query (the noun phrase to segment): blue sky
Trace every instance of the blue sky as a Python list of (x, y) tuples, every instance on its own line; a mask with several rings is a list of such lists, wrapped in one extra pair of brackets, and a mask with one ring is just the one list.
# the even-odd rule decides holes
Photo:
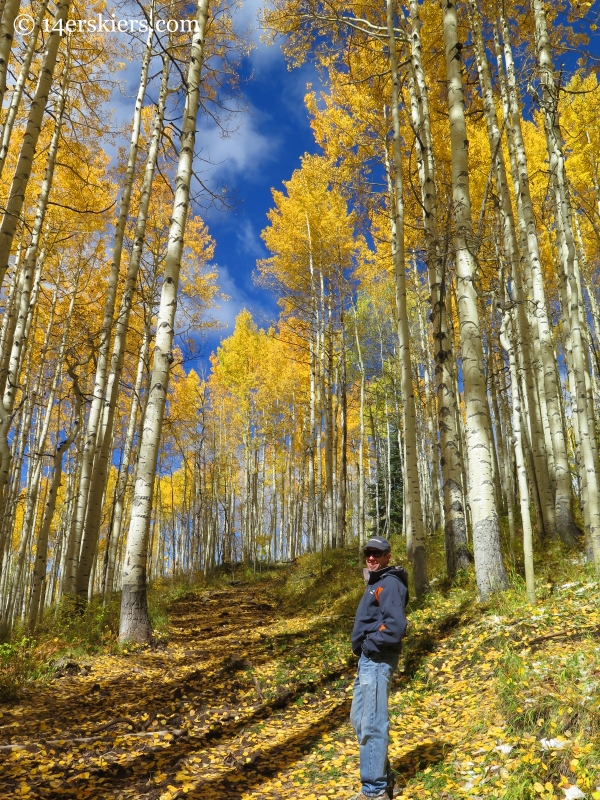
[(267, 224), (267, 213), (273, 204), (271, 188), (281, 189), (283, 184), (300, 165), (301, 155), (316, 150), (303, 100), (308, 82), (317, 90), (320, 86), (319, 78), (311, 63), (289, 72), (279, 44), (268, 46), (261, 42), (255, 15), (261, 0), (245, 0), (238, 19), (239, 28), (253, 27), (252, 38), (256, 47), (242, 65), (242, 103), (248, 106), (234, 123), (237, 129), (230, 137), (223, 138), (215, 127), (201, 120), (195, 146), (216, 165), (210, 171), (215, 182), (226, 185), (236, 205), (227, 213), (213, 209), (204, 215), (216, 244), (215, 259), (218, 266), (220, 289), (231, 298), (213, 313), (226, 327), (208, 336), (198, 366), (208, 364), (208, 356), (218, 345), (221, 339), (232, 333), (236, 315), (245, 307), (252, 312), (258, 324), (263, 327), (278, 316), (276, 301), (269, 292), (255, 285), (252, 278), (257, 259), (268, 255), (259, 234)]
[[(205, 219), (216, 243), (215, 258), (221, 291), (230, 298), (210, 313), (224, 327), (205, 336), (199, 357), (186, 363), (185, 368), (208, 372), (210, 353), (216, 349), (221, 339), (231, 335), (237, 314), (244, 308), (250, 309), (261, 328), (267, 326), (279, 316), (276, 300), (269, 292), (255, 285), (252, 278), (257, 259), (268, 255), (260, 237), (261, 232), (267, 224), (267, 213), (273, 204), (271, 188), (282, 189), (282, 181), (287, 180), (299, 166), (302, 154), (316, 150), (303, 100), (309, 83), (317, 90), (322, 86), (314, 65), (309, 63), (289, 71), (279, 43), (269, 46), (260, 41), (261, 33), (256, 15), (263, 4), (263, 0), (245, 0), (235, 17), (238, 30), (251, 38), (255, 48), (242, 62), (239, 105), (242, 110), (229, 122), (230, 133), (226, 137), (207, 116), (199, 115), (195, 149), (200, 157), (194, 165), (210, 188), (226, 187), (228, 198), (233, 204), (229, 211), (221, 211), (214, 207), (207, 210), (201, 196), (199, 206), (193, 209)], [(138, 89), (141, 42), (132, 43), (135, 52), (117, 76), (121, 86), (110, 97), (115, 125), (125, 125), (128, 139), (135, 95)], [(140, 18), (140, 12), (131, 0), (123, 0), (118, 17), (123, 18)], [(150, 71), (154, 76), (145, 103), (155, 99), (160, 65), (156, 58)], [(109, 144), (106, 148), (116, 163), (118, 147)], [(126, 140), (119, 136), (119, 144), (124, 145)]]
[[(308, 84), (318, 91), (322, 84), (313, 65), (309, 63), (289, 71), (279, 43), (269, 47), (260, 41), (260, 30), (256, 16), (264, 0), (244, 0), (236, 15), (239, 31), (251, 30), (250, 35), (255, 47), (242, 64), (240, 105), (246, 108), (232, 121), (230, 134), (225, 137), (207, 117), (199, 117), (199, 128), (196, 140), (196, 151), (213, 166), (196, 165), (209, 185), (228, 188), (228, 197), (236, 201), (229, 212), (197, 209), (208, 224), (210, 232), (216, 242), (215, 260), (219, 275), (218, 282), (223, 293), (230, 297), (211, 314), (224, 326), (206, 337), (198, 358), (186, 364), (186, 368), (207, 372), (209, 367), (208, 357), (221, 340), (232, 333), (236, 316), (244, 307), (249, 309), (260, 326), (264, 327), (277, 318), (278, 310), (275, 299), (269, 292), (255, 285), (253, 278), (257, 260), (268, 255), (259, 235), (267, 223), (267, 213), (273, 204), (271, 188), (282, 189), (282, 181), (290, 179), (304, 152), (317, 152), (303, 100)], [(118, 122), (130, 120), (133, 100), (139, 79), (139, 62), (134, 58), (120, 75), (126, 87), (126, 94), (113, 94), (113, 104)], [(564, 61), (568, 73), (576, 67), (576, 54), (569, 53), (557, 58), (557, 67)], [(598, 55), (598, 36), (592, 35), (588, 51)], [(131, 6), (131, 0), (125, 0), (125, 7)]]

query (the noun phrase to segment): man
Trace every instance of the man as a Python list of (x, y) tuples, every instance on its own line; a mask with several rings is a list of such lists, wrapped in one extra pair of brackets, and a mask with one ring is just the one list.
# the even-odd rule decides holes
[(405, 607), (408, 600), (408, 576), (404, 568), (390, 566), (391, 545), (384, 537), (371, 537), (364, 547), (366, 569), (362, 571), (368, 584), (357, 610), (352, 636), (352, 650), (359, 658), (351, 712), (351, 721), (357, 735), (360, 754), (360, 774), (363, 790), (351, 800), (393, 797), (394, 780), (387, 755), (389, 722), (388, 701), (393, 673), (397, 666), (403, 637), (406, 629)]

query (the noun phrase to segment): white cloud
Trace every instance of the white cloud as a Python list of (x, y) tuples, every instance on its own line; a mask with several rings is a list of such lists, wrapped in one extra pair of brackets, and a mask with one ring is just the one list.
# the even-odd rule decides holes
[(286, 91), (283, 97), (283, 101), (290, 115), (294, 117), (303, 124), (306, 124), (307, 115), (308, 113), (304, 103), (304, 99), (308, 91), (315, 91), (317, 95), (328, 90), (327, 83), (323, 81), (314, 63), (308, 62), (291, 72), (286, 83)]
[(250, 56), (250, 61), (254, 70), (259, 71), (269, 67), (273, 63), (284, 58), (279, 41), (272, 45), (265, 44), (261, 39), (263, 32), (258, 15), (264, 6), (264, 0), (244, 0), (234, 17), (236, 29), (241, 36), (249, 39), (253, 46)]
[(235, 324), (235, 320), (239, 313), (245, 308), (249, 308), (251, 301), (244, 291), (236, 282), (225, 265), (217, 265), (218, 276), (217, 281), (221, 291), (228, 299), (219, 303), (218, 307), (211, 309), (211, 316), (224, 326), (224, 332), (219, 332), (219, 338), (231, 335)]
[(241, 252), (253, 258), (263, 258), (266, 254), (264, 246), (252, 223), (247, 219), (243, 219), (237, 227), (236, 234)]
[(246, 180), (256, 175), (273, 156), (279, 145), (277, 138), (265, 135), (256, 128), (256, 120), (261, 116), (257, 111), (251, 109), (240, 113), (239, 117), (233, 121), (237, 126), (224, 136), (222, 131), (211, 121), (206, 120), (200, 127), (196, 139), (196, 148), (209, 163), (204, 169), (213, 180), (227, 180), (242, 174)]

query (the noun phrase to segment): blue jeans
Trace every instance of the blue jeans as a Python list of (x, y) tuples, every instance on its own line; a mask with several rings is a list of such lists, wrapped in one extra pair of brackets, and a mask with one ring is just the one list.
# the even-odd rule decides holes
[(377, 661), (369, 659), (362, 653), (359, 660), (357, 674), (354, 684), (354, 692), (350, 718), (358, 738), (360, 758), (360, 775), (363, 793), (368, 797), (378, 797), (384, 794), (391, 776), (387, 753), (389, 724), (388, 705), (392, 677), (398, 663), (399, 654), (376, 655)]

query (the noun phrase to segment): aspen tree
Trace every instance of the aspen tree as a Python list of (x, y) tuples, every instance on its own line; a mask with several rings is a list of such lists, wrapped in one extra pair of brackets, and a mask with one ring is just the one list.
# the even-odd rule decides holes
[(357, 319), (357, 310), (355, 307), (354, 312), (354, 325), (355, 339), (359, 364), (360, 376), (360, 397), (359, 420), (360, 429), (359, 434), (358, 475), (358, 550), (362, 555), (362, 548), (366, 540), (365, 535), (365, 519), (364, 486), (365, 482), (364, 473), (364, 451), (365, 429), (365, 368), (362, 356), (362, 352), (358, 330)]
[[(112, 524), (110, 530), (109, 546), (107, 550), (107, 564), (105, 580), (104, 603), (108, 603), (111, 598), (114, 585), (114, 575), (117, 550), (120, 542), (124, 511), (125, 495), (129, 479), (129, 468), (131, 461), (137, 422), (137, 416), (140, 405), (140, 398), (144, 376), (146, 371), (150, 337), (149, 322), (145, 326), (141, 345), (139, 353), (137, 373), (134, 388), (132, 394), (129, 417), (115, 494)], [(148, 398), (147, 386), (143, 397)], [(145, 402), (142, 411), (142, 420), (145, 412)]]
[(85, 522), (85, 531), (84, 540), (91, 551), (96, 551), (102, 512), (102, 498), (105, 491), (109, 470), (110, 442), (112, 437), (119, 390), (124, 361), (126, 340), (132, 303), (142, 256), (148, 211), (163, 127), (168, 84), (170, 58), (168, 50), (163, 57), (163, 69), (160, 91), (141, 189), (137, 220), (119, 313), (116, 320), (110, 371), (106, 385), (106, 395), (101, 423), (98, 435), (100, 441), (94, 459)]
[(66, 438), (58, 444), (53, 460), (53, 470), (51, 484), (45, 502), (44, 513), (37, 540), (35, 565), (34, 569), (28, 618), (29, 628), (34, 629), (40, 610), (41, 590), (46, 574), (47, 551), (50, 528), (54, 514), (58, 492), (61, 482), (63, 457), (77, 437), (83, 398), (78, 382), (78, 378), (73, 368), (69, 367), (68, 372), (72, 380), (75, 401), (70, 429)]
[(140, 447), (132, 513), (123, 568), (120, 637), (124, 640), (147, 641), (150, 635), (146, 595), (146, 561), (153, 488), (170, 368), (173, 358), (172, 352), (179, 272), (188, 207), (202, 66), (208, 10), (208, 0), (198, 0), (196, 16), (196, 31), (193, 38), (186, 84), (186, 101), (184, 110), (172, 217), (169, 232), (165, 270), (158, 317), (150, 393)]
[[(1, 14), (0, 29), (0, 108), (2, 107), (7, 84), (7, 77), (8, 67), (13, 39), (15, 31), (14, 26), (15, 20), (19, 12), (21, 0), (6, 0)], [(2, 282), (0, 279), (0, 286)]]
[(111, 269), (108, 283), (100, 341), (98, 348), (97, 363), (92, 402), (88, 418), (85, 449), (83, 455), (77, 500), (75, 529), (76, 533), (75, 547), (77, 560), (76, 571), (71, 576), (72, 591), (83, 599), (87, 596), (91, 569), (96, 550), (97, 526), (84, 527), (88, 510), (91, 481), (107, 378), (110, 342), (124, 239), (138, 154), (143, 102), (146, 93), (149, 67), (152, 54), (154, 31), (150, 26), (142, 60), (139, 86), (134, 111), (128, 157), (113, 247)]
[(564, 271), (566, 289), (568, 294), (568, 306), (563, 303), (563, 311), (569, 320), (572, 343), (572, 359), (574, 376), (576, 384), (576, 405), (579, 436), (585, 480), (585, 511), (588, 520), (587, 527), (590, 540), (592, 544), (596, 568), (600, 573), (600, 495), (596, 465), (597, 458), (594, 421), (589, 415), (588, 392), (589, 373), (587, 369), (580, 305), (580, 285), (577, 279), (576, 252), (572, 221), (572, 212), (568, 193), (561, 133), (558, 121), (558, 102), (554, 77), (554, 71), (548, 35), (545, 10), (540, 0), (530, 0), (534, 17), (536, 45), (542, 92), (542, 106), (550, 166), (555, 217), (558, 229), (560, 262)]
[(428, 590), (425, 543), (418, 471), (416, 429), (416, 415), (414, 391), (412, 376), (406, 301), (404, 245), (404, 212), (401, 167), (401, 136), (398, 110), (399, 96), (399, 81), (393, 4), (392, 0), (386, 0), (388, 40), (392, 88), (391, 111), (393, 131), (394, 183), (393, 206), (393, 217), (395, 230), (394, 251), (394, 272), (396, 287), (397, 321), (404, 421), (405, 470), (404, 497), (412, 529), (412, 553), (413, 579), (418, 597)]
[(430, 446), (428, 458), (431, 462), (431, 481), (427, 478), (425, 485), (432, 484), (432, 528), (436, 531), (442, 528), (442, 510), (440, 500), (440, 477), (437, 436), (434, 427), (434, 419), (435, 413), (432, 400), (431, 381), (429, 366), (431, 362), (428, 337), (424, 322), (417, 264), (415, 259), (414, 264), (414, 274), (415, 290), (417, 298), (417, 319), (423, 366), (423, 379), (425, 394), (424, 419), (427, 430), (427, 436)]
[(538, 399), (530, 342), (531, 334), (525, 307), (525, 300), (521, 277), (521, 255), (518, 242), (503, 153), (500, 146), (502, 132), (498, 123), (487, 58), (481, 28), (480, 15), (473, 1), (468, 2), (485, 117), (499, 198), (504, 251), (511, 270), (511, 278), (516, 288), (516, 328), (523, 367), (523, 373), (527, 389), (528, 406), (531, 431), (532, 453), (535, 465), (535, 478), (538, 488), (545, 532), (553, 537), (555, 533), (554, 499), (552, 495), (541, 415)]
[(5, 488), (9, 477), (10, 457), (7, 444), (13, 409), (16, 399), (23, 356), (28, 339), (33, 310), (35, 306), (45, 255), (37, 256), (41, 239), (54, 176), (54, 171), (57, 158), (69, 83), (70, 47), (69, 41), (62, 77), (56, 112), (56, 119), (53, 135), (49, 146), (45, 172), (36, 209), (36, 214), (22, 269), (22, 279), (18, 314), (15, 318), (15, 328), (3, 343), (7, 353), (10, 351), (7, 374), (0, 411), (0, 450), (2, 454), (0, 477), (0, 512), (5, 508)]
[(523, 532), (523, 542), (527, 596), (530, 603), (535, 604), (535, 588), (533, 558), (533, 546), (531, 522), (529, 511), (529, 493), (521, 433), (521, 406), (519, 398), (519, 386), (514, 348), (510, 334), (510, 312), (506, 312), (503, 317), (502, 327), (500, 333), (500, 341), (509, 356), (513, 417), (512, 415), (513, 431), (513, 441), (516, 461)]
[(36, 50), (37, 43), (43, 20), (47, 10), (48, 0), (41, 1), (32, 31), (27, 40), (27, 45), (20, 73), (11, 95), (10, 103), (2, 130), (2, 139), (0, 145), (0, 176), (2, 175), (8, 151), (14, 124), (19, 108), (25, 86), (28, 80), (32, 60)]
[(506, 91), (503, 86), (502, 55), (497, 31), (495, 28), (495, 40), (501, 87), (504, 94), (505, 115), (514, 189), (517, 201), (517, 210), (520, 232), (526, 243), (524, 250), (528, 252), (531, 277), (534, 312), (540, 346), (544, 385), (553, 450), (556, 492), (555, 499), (555, 516), (557, 533), (568, 544), (572, 544), (579, 536), (580, 532), (573, 520), (571, 509), (571, 481), (559, 394), (560, 388), (541, 266), (537, 228), (530, 189), (529, 170), (521, 126), (521, 117), (514, 64), (507, 23), (504, 17), (500, 16), (506, 73)]
[(422, 61), (421, 28), (417, 0), (410, 0), (410, 40), (412, 76), (408, 86), (411, 93), (411, 115), (416, 135), (424, 228), (426, 239), (426, 258), (431, 299), (434, 361), (437, 390), (437, 409), (443, 485), (445, 546), (448, 576), (453, 577), (457, 570), (468, 568), (470, 559), (467, 544), (465, 516), (461, 484), (461, 466), (456, 425), (456, 398), (454, 394), (454, 380), (449, 369), (453, 356), (452, 340), (448, 328), (445, 298), (446, 286), (445, 263), (438, 231), (437, 200), (428, 93)]
[(11, 285), (3, 317), (2, 324), (0, 358), (0, 396), (4, 395), (8, 373), (9, 363), (20, 306), (20, 297), (23, 290), (23, 285), (26, 280), (26, 275), (23, 269), (23, 258), (25, 250), (24, 242), (21, 236), (17, 249), (14, 261)]
[[(19, 608), (19, 598), (23, 588), (22, 580), (24, 571), (27, 552), (30, 545), (30, 538), (34, 527), (38, 501), (42, 462), (42, 453), (48, 431), (52, 409), (51, 401), (47, 406), (44, 414), (39, 413), (33, 439), (37, 445), (37, 453), (27, 472), (27, 482), (25, 498), (25, 506), (21, 528), (21, 538), (14, 572), (12, 576), (10, 592), (6, 595), (6, 602), (4, 608), (5, 620), (10, 626)], [(55, 288), (49, 316), (45, 339), (41, 349), (41, 363), (44, 364), (53, 326), (58, 292)], [(33, 388), (34, 397), (39, 395), (43, 379), (43, 370), (39, 370)], [(55, 367), (55, 383), (58, 379), (60, 366)]]
[(0, 228), (0, 286), (3, 284), (15, 235), (20, 217), (42, 126), (42, 122), (51, 89), (61, 38), (61, 30), (67, 18), (71, 0), (58, 0), (53, 28), (48, 37), (42, 63), (39, 70), (39, 76), (35, 92), (31, 102), (26, 127), (19, 154)]
[(461, 46), (459, 42), (456, 9), (452, 0), (443, 0), (442, 5), (448, 91), (452, 161), (454, 240), (457, 280), (456, 294), (460, 327), (464, 389), (467, 423), (466, 432), (470, 482), (469, 493), (473, 530), (473, 545), (477, 583), (480, 594), (484, 597), (507, 586), (507, 579), (500, 550), (500, 533), (497, 509), (495, 505), (491, 453), (492, 446), (488, 404), (485, 388), (481, 335), (476, 291), (474, 283), (476, 268), (472, 227), (469, 182), (468, 147), (461, 69)]

